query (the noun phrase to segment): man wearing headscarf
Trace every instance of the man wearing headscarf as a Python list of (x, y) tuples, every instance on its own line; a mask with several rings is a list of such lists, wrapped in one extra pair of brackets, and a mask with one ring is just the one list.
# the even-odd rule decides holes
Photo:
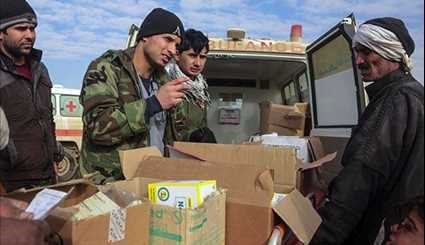
[(402, 217), (391, 211), (395, 208), (424, 193), (424, 125), (423, 86), (411, 76), (412, 64), (410, 58), (416, 46), (403, 22), (398, 19), (386, 17), (370, 20), (361, 25), (353, 40), (353, 47), (355, 51), (355, 59), (364, 81), (373, 83), (366, 88), (370, 99), (370, 103), (361, 117), (345, 150), (342, 161), (344, 168), (331, 184), (327, 202), (319, 211), (323, 221), (311, 244), (377, 244), (377, 237), (385, 222), (387, 227), (400, 222)]

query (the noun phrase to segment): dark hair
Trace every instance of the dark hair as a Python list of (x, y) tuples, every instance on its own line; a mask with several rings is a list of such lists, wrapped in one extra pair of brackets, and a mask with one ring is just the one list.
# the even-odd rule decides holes
[(402, 211), (406, 218), (412, 211), (416, 211), (420, 219), (420, 221), (423, 225), (424, 223), (424, 195), (422, 195), (415, 198), (410, 201), (405, 205), (402, 207)]
[(177, 48), (180, 53), (181, 53), (188, 50), (193, 49), (195, 53), (199, 54), (205, 47), (209, 53), (209, 41), (207, 37), (201, 32), (193, 29), (189, 29), (184, 32), (182, 43)]
[(204, 127), (196, 130), (190, 134), (189, 138), (189, 142), (202, 143), (218, 144), (217, 143), (217, 141), (213, 131), (206, 127)]

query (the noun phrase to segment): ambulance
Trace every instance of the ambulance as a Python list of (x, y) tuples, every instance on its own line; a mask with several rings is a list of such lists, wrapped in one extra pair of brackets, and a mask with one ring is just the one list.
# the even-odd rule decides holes
[(82, 118), (83, 109), (79, 101), (80, 91), (75, 89), (67, 89), (60, 85), (55, 85), (52, 89), (52, 97), (51, 97), (53, 108), (53, 114), (56, 127), (56, 134), (57, 140), (64, 146), (65, 152), (65, 157), (63, 161), (58, 164), (58, 171), (59, 181), (63, 182), (80, 177), (79, 163), (80, 159), (80, 153), (82, 138), (82, 131), (83, 127)]

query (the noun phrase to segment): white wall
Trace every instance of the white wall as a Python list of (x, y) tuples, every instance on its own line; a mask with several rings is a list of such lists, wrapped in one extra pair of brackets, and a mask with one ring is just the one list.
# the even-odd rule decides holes
[[(260, 126), (260, 110), (259, 103), (267, 100), (275, 103), (282, 104), (282, 97), (280, 87), (279, 85), (270, 83), (270, 90), (264, 90), (253, 88), (225, 87), (210, 87), (209, 89), (213, 102), (212, 106), (208, 109), (208, 127), (214, 132), (219, 143), (230, 144), (234, 144), (241, 143), (249, 139), (249, 137), (259, 132)], [(221, 125), (217, 122), (219, 117), (218, 110), (218, 101), (220, 93), (239, 93), (243, 94), (244, 103), (243, 104), (241, 116), (241, 125)]]

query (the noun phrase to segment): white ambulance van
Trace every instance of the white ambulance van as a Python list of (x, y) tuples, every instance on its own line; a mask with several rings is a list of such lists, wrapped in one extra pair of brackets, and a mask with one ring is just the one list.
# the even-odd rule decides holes
[(56, 134), (57, 140), (65, 147), (65, 157), (63, 161), (59, 163), (58, 170), (59, 180), (64, 182), (80, 176), (79, 165), (81, 144), (82, 140), (82, 132), (83, 128), (82, 117), (83, 109), (79, 102), (80, 91), (75, 89), (68, 89), (56, 84), (52, 89), (52, 97), (53, 113), (56, 126)]

